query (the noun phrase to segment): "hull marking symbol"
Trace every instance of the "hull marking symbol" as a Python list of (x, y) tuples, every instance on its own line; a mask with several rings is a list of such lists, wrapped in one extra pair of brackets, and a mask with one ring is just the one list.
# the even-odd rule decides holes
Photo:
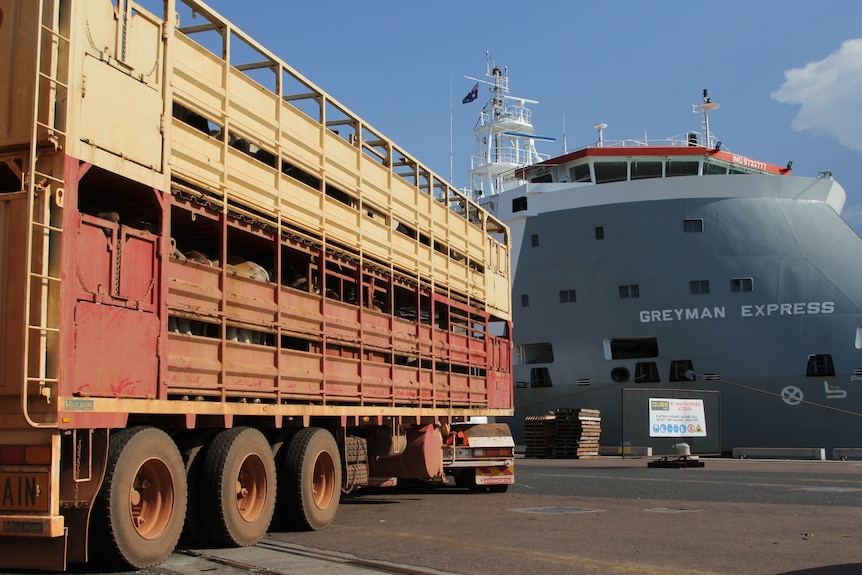
[(842, 389), (837, 386), (830, 386), (829, 381), (823, 381), (824, 388), (827, 399), (843, 399), (847, 397), (847, 391)]
[(783, 401), (789, 405), (793, 406), (798, 405), (803, 401), (803, 393), (801, 389), (797, 387), (793, 386), (788, 386), (783, 388), (781, 392), (781, 397)]

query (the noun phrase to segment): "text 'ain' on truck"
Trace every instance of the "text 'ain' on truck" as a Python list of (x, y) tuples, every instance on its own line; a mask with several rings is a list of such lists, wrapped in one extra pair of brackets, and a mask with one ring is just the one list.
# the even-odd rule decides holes
[(150, 10), (129, 0), (0, 0), (0, 568), (66, 569), (68, 564), (97, 560), (140, 569), (167, 559), (181, 539), (217, 546), (252, 546), (271, 528), (323, 529), (333, 521), (341, 494), (411, 478), (453, 482), (477, 491), (504, 491), (514, 480), (514, 444), (508, 428), (493, 418), (512, 414), (509, 234), (505, 226), (206, 5), (192, 0), (149, 1)]

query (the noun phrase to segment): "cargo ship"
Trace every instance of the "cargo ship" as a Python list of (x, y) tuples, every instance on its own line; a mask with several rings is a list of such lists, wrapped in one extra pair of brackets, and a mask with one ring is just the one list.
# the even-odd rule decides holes
[[(510, 422), (518, 442), (525, 442), (524, 421), (563, 408), (600, 409), (602, 449), (650, 446), (667, 451), (684, 442), (696, 453), (727, 453), (738, 447), (821, 448), (831, 456), (835, 449), (860, 447), (862, 378), (862, 240), (841, 216), (847, 193), (827, 170), (813, 177), (792, 175), (792, 162), (779, 166), (734, 153), (710, 131), (710, 116), (719, 106), (705, 90), (696, 105), (698, 129), (662, 140), (609, 140), (605, 123), (596, 124), (596, 142), (554, 157), (537, 151), (550, 138), (534, 133), (530, 100), (509, 94), (509, 74), (489, 61), (484, 78), (471, 78), (491, 95), (479, 114), (474, 131), (477, 151), (471, 158), (470, 192), (512, 230), (515, 414)], [(649, 409), (650, 398), (695, 398), (702, 405), (705, 428), (698, 433), (660, 433)]]

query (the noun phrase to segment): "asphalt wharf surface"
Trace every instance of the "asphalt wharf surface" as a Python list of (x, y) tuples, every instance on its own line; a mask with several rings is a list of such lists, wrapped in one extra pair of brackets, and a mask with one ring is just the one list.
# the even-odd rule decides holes
[(684, 574), (771, 575), (862, 575), (862, 462), (767, 461), (722, 459), (705, 460), (702, 468), (665, 469), (648, 467), (646, 459), (603, 458), (592, 460), (517, 460), (516, 483), (504, 494), (474, 494), (458, 491), (379, 493), (345, 501), (335, 525), (327, 532), (273, 535), (306, 545), (471, 575), (560, 573), (680, 575)]
[(149, 573), (164, 575), (205, 572), (211, 575), (234, 575), (250, 571), (272, 575), (331, 573), (338, 575), (402, 574), (411, 575), (462, 574), (466, 575), (577, 574), (604, 575), (862, 575), (862, 461), (786, 461), (707, 458), (702, 468), (648, 468), (648, 458), (604, 457), (597, 459), (517, 459), (516, 482), (506, 493), (473, 493), (453, 487), (432, 488), (425, 484), (367, 491), (364, 495), (343, 498), (334, 525), (320, 532), (273, 532), (257, 547), (226, 550), (181, 550)]

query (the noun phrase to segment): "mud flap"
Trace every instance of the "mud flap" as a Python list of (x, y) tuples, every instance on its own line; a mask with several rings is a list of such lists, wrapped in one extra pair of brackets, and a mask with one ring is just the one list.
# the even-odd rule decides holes
[(499, 485), (514, 484), (514, 466), (490, 466), (486, 467), (477, 467), (475, 473), (475, 485)]
[(0, 539), (0, 557), (2, 557), (3, 570), (12, 569), (42, 570), (46, 571), (61, 572), (66, 570), (66, 554), (67, 532), (61, 536), (52, 538), (34, 537), (13, 537), (5, 536)]

